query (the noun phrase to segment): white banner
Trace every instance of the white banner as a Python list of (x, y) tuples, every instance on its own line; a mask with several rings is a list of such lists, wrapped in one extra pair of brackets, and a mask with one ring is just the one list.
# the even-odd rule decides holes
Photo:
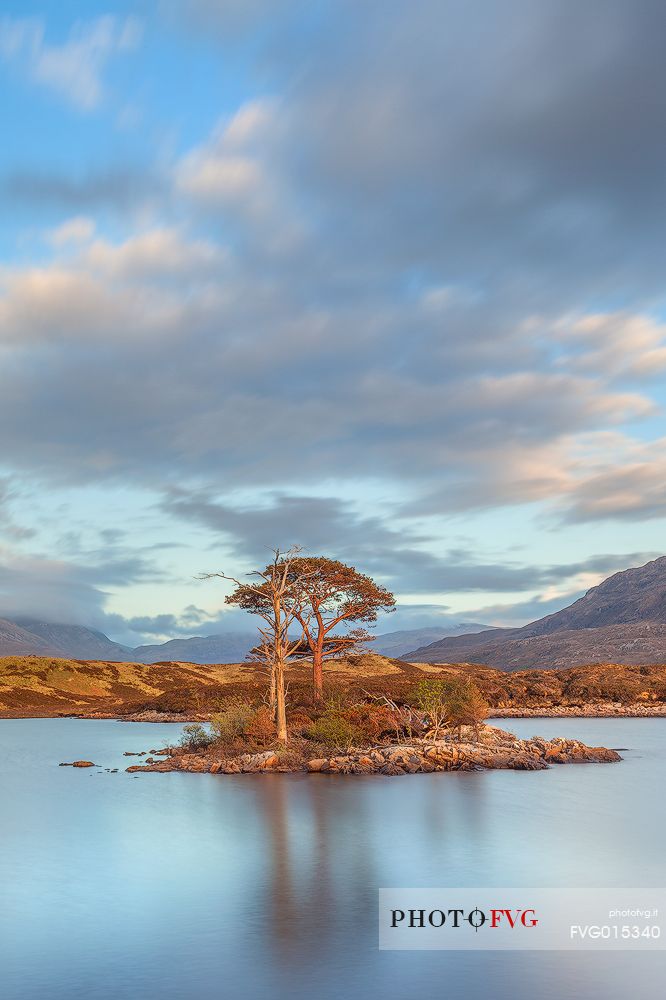
[(666, 889), (645, 888), (589, 889), (508, 888), (384, 888), (379, 890), (379, 947), (383, 950), (555, 950), (578, 951), (636, 950), (645, 951), (663, 950), (666, 945)]

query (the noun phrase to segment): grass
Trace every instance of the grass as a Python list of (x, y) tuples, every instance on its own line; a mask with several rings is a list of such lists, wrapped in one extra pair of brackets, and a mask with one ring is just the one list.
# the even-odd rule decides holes
[[(223, 709), (230, 697), (260, 700), (266, 686), (266, 673), (258, 664), (202, 665), (181, 663), (145, 664), (71, 660), (46, 657), (0, 657), (0, 716), (45, 716), (72, 713), (117, 715), (140, 711), (173, 712), (203, 718)], [(412, 664), (370, 653), (329, 662), (325, 670), (327, 692), (386, 695), (397, 700), (407, 697), (420, 678), (464, 675), (474, 680), (492, 707), (569, 705), (593, 701), (615, 700), (623, 702), (666, 700), (666, 665), (642, 666), (595, 664), (561, 670), (529, 670), (507, 673), (491, 668), (466, 664)], [(307, 704), (310, 697), (309, 664), (299, 662), (288, 669), (289, 698), (292, 705)]]

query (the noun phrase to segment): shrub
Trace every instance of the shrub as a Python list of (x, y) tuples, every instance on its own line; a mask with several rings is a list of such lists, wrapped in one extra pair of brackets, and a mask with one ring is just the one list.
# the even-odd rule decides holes
[(450, 697), (456, 682), (452, 679), (422, 679), (417, 684), (414, 690), (413, 698), (418, 706), (428, 717), (435, 737), (446, 722)]
[(211, 717), (211, 728), (215, 739), (222, 741), (228, 741), (246, 734), (247, 729), (256, 713), (252, 705), (246, 701), (238, 699), (232, 701), (222, 710)]
[(485, 720), (489, 712), (488, 704), (478, 688), (472, 680), (465, 680), (457, 683), (450, 693), (447, 708), (447, 723), (458, 728), (458, 736), (460, 737), (462, 725), (474, 726), (476, 739), (479, 739), (479, 724)]
[(347, 718), (344, 713), (334, 709), (327, 709), (318, 719), (311, 723), (307, 731), (307, 736), (311, 739), (339, 749), (345, 749), (364, 738), (362, 729)]
[(297, 709), (288, 716), (288, 726), (291, 733), (297, 736), (302, 736), (306, 734), (313, 724), (312, 718), (302, 710)]
[(377, 739), (384, 735), (389, 733), (394, 735), (403, 730), (404, 724), (388, 706), (370, 703), (361, 703), (344, 710), (340, 715), (360, 731), (365, 739)]
[(247, 724), (244, 731), (245, 735), (261, 742), (269, 741), (275, 738), (276, 732), (275, 725), (270, 711), (267, 706), (263, 705), (254, 711)]
[(415, 696), (419, 707), (430, 719), (432, 735), (436, 738), (441, 728), (446, 724), (457, 727), (459, 735), (463, 725), (474, 725), (478, 738), (478, 726), (489, 714), (489, 706), (478, 687), (470, 678), (452, 677), (447, 679), (423, 679), (416, 685)]
[(349, 685), (341, 683), (338, 681), (328, 682), (327, 689), (327, 694), (325, 702), (326, 708), (328, 710), (341, 712), (352, 705), (354, 702), (354, 693)]
[(200, 723), (192, 723), (184, 726), (180, 741), (181, 745), (193, 750), (207, 747), (212, 741), (210, 733)]
[(630, 676), (610, 676), (601, 680), (600, 685), (600, 691), (601, 697), (605, 700), (624, 703), (631, 703), (637, 700), (640, 692), (641, 685), (637, 678)]

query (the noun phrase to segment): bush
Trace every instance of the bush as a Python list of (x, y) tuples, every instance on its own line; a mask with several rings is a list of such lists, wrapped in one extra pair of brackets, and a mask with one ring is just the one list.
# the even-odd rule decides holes
[(229, 741), (246, 734), (248, 727), (251, 723), (256, 713), (251, 703), (239, 699), (231, 702), (221, 711), (213, 715), (211, 719), (211, 728), (215, 739), (222, 741)]
[(414, 694), (419, 707), (430, 719), (432, 734), (436, 739), (440, 730), (445, 724), (458, 728), (459, 735), (463, 725), (474, 725), (478, 737), (478, 726), (489, 714), (489, 706), (476, 684), (470, 678), (460, 677), (452, 677), (448, 679), (423, 679), (416, 686)]
[(374, 703), (362, 703), (353, 706), (341, 712), (342, 717), (358, 729), (365, 739), (375, 740), (387, 734), (395, 735), (404, 730), (404, 724), (388, 706)]
[(414, 690), (413, 699), (421, 711), (425, 713), (430, 721), (435, 738), (445, 723), (447, 718), (449, 702), (456, 683), (454, 679), (450, 679), (423, 679), (418, 682)]
[(180, 741), (180, 745), (192, 750), (201, 749), (209, 746), (212, 741), (210, 733), (200, 723), (192, 723), (184, 726)]
[(311, 723), (307, 731), (307, 736), (311, 739), (339, 749), (345, 749), (363, 739), (363, 732), (361, 728), (345, 717), (345, 714), (335, 709), (327, 709), (317, 720)]
[(474, 726), (476, 739), (479, 739), (479, 726), (487, 717), (489, 713), (489, 705), (478, 688), (471, 679), (459, 682), (451, 692), (448, 700), (447, 721), (451, 726), (457, 727), (460, 738), (462, 725)]
[(266, 742), (275, 738), (276, 731), (273, 719), (268, 706), (262, 705), (251, 716), (245, 728), (244, 733), (247, 736), (261, 742)]
[(614, 677), (603, 678), (600, 683), (600, 694), (603, 699), (626, 704), (634, 702), (638, 699), (641, 687), (640, 683), (637, 678), (630, 676), (618, 676)]
[(297, 736), (303, 736), (308, 732), (313, 724), (313, 720), (310, 715), (299, 709), (297, 709), (288, 715), (288, 726), (289, 732)]

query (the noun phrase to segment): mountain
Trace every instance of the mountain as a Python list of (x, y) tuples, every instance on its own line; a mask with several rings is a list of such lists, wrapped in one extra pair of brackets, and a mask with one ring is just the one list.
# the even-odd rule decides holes
[(417, 648), (405, 654), (407, 659), (417, 662), (460, 662), (481, 663), (509, 670), (544, 667), (563, 667), (601, 661), (640, 665), (666, 662), (666, 556), (642, 566), (614, 574), (568, 607), (520, 628), (497, 628), (480, 633), (443, 639)]
[(130, 659), (137, 662), (148, 664), (166, 661), (175, 661), (202, 664), (238, 663), (243, 661), (249, 651), (258, 641), (255, 633), (230, 633), (170, 640), (164, 643), (139, 646), (131, 652)]
[[(567, 608), (519, 628), (489, 628), (473, 623), (445, 623), (423, 629), (380, 634), (369, 647), (374, 653), (417, 662), (443, 663), (462, 662), (484, 664), (508, 670), (573, 666), (602, 661), (633, 665), (666, 663), (666, 556), (645, 565), (614, 574)], [(160, 644), (145, 645), (134, 649), (120, 645), (95, 629), (23, 618), (14, 620), (0, 619), (0, 655), (40, 654), (80, 659), (150, 663), (172, 661), (206, 664), (242, 662), (255, 640), (255, 632), (235, 632), (173, 640)]]
[(429, 644), (445, 637), (462, 635), (468, 633), (477, 633), (488, 628), (488, 626), (471, 622), (462, 622), (453, 624), (429, 627), (411, 630), (404, 630), (380, 634), (376, 638), (368, 647), (371, 652), (393, 658), (400, 658), (411, 649), (420, 646)]
[[(161, 643), (143, 645), (133, 648), (116, 643), (98, 630), (74, 625), (49, 623), (29, 618), (19, 618), (12, 620), (0, 619), (0, 656), (17, 655), (48, 655), (74, 659), (119, 662), (135, 662), (147, 664), (170, 661), (203, 664), (238, 663), (243, 661), (251, 648), (256, 644), (256, 632), (234, 632), (174, 639)], [(446, 636), (481, 630), (485, 627), (476, 623), (457, 623), (429, 628), (392, 632), (379, 635), (370, 647), (372, 652), (389, 656), (399, 657), (409, 649)]]
[[(61, 656), (73, 659), (92, 660), (110, 660), (119, 661), (126, 660), (131, 654), (131, 648), (119, 644), (111, 640), (100, 631), (82, 626), (63, 624), (55, 624), (27, 618), (19, 618), (14, 621), (26, 635), (27, 652), (40, 653), (43, 649), (46, 654)], [(7, 656), (4, 637), (0, 634), (0, 653)]]
[(101, 632), (81, 626), (49, 623), (27, 618), (21, 618), (14, 620), (0, 619), (0, 655), (34, 655), (65, 657), (75, 659), (87, 659), (126, 660), (131, 650), (111, 640)]
[(21, 626), (17, 623), (6, 619), (0, 619), (0, 655), (15, 655), (19, 656), (31, 654), (48, 655), (53, 651), (47, 642)]

